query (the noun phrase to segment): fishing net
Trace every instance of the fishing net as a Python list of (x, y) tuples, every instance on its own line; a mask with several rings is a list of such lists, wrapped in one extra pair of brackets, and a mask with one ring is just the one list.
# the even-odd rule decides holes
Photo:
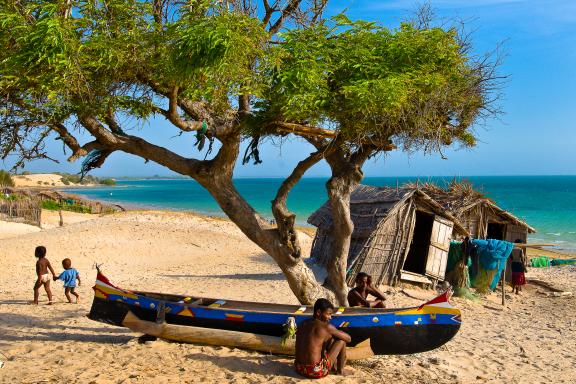
[(576, 259), (555, 259), (550, 262), (551, 266), (568, 265), (576, 265)]
[(448, 256), (446, 270), (446, 278), (454, 288), (470, 288), (470, 281), (469, 268), (471, 265), (471, 261), (464, 253), (462, 242), (451, 241)]
[(480, 292), (485, 292), (495, 289), (497, 285), (503, 270), (506, 265), (506, 261), (512, 251), (514, 245), (510, 242), (492, 239), (486, 240), (472, 240), (479, 261), (477, 274), (473, 280), (473, 285)]
[(491, 290), (491, 286), (492, 282), (497, 275), (497, 269), (491, 270), (487, 270), (481, 267), (480, 267), (477, 274), (473, 280), (473, 285), (478, 293), (483, 294), (488, 294)]
[(472, 292), (469, 287), (457, 287), (455, 288), (454, 289), (454, 296), (464, 298), (470, 300), (477, 300), (480, 298)]
[(470, 289), (470, 279), (469, 268), (471, 265), (471, 259), (466, 257), (463, 247), (461, 242), (452, 241), (450, 245), (447, 263), (446, 275), (446, 279), (450, 282), (453, 287), (454, 292), (454, 296), (474, 300), (479, 299)]
[(549, 258), (545, 256), (541, 256), (537, 257), (531, 258), (531, 266), (535, 268), (537, 268), (550, 267), (551, 263)]

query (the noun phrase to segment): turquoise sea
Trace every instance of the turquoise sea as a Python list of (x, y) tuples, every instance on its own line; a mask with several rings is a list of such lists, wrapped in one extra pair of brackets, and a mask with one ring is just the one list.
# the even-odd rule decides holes
[[(576, 251), (576, 176), (479, 176), (458, 178), (468, 180), (499, 205), (536, 228), (538, 232), (530, 237), (531, 242), (555, 243), (559, 249)], [(205, 189), (191, 179), (147, 179), (145, 180), (120, 180), (115, 187), (101, 187), (86, 189), (70, 189), (66, 191), (93, 199), (112, 202), (128, 207), (194, 211), (199, 213), (216, 216), (223, 216), (222, 212)], [(311, 213), (327, 200), (325, 186), (326, 178), (307, 178), (301, 180), (289, 195), (288, 207), (296, 213), (299, 224), (306, 225), (306, 219)], [(277, 178), (243, 178), (234, 180), (238, 189), (261, 215), (271, 218), (270, 203), (283, 179)], [(417, 180), (421, 182), (432, 181), (442, 186), (450, 182), (453, 178), (433, 177), (427, 179), (410, 177), (381, 177), (377, 178), (365, 178), (363, 183), (375, 186), (394, 186)]]

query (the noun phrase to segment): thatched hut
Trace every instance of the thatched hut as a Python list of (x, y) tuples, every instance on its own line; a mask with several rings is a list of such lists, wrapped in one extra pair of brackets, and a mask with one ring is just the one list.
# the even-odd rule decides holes
[[(352, 284), (357, 274), (361, 271), (371, 274), (375, 283), (394, 285), (401, 280), (430, 284), (444, 280), (449, 245), (453, 232), (461, 236), (469, 235), (461, 224), (423, 191), (416, 189), (379, 188), (361, 185), (352, 193), (350, 205), (351, 215), (354, 226), (348, 258), (348, 283)], [(329, 201), (309, 217), (308, 222), (318, 228), (312, 247), (311, 256), (317, 264), (326, 266), (333, 238), (331, 234), (332, 216), (330, 204)]]
[[(493, 201), (480, 192), (474, 189), (470, 183), (453, 181), (444, 189), (428, 182), (417, 187), (438, 202), (449, 212), (460, 221), (473, 238), (504, 240), (513, 242), (517, 239), (526, 244), (528, 234), (537, 232), (534, 228), (505, 210), (496, 205)], [(416, 187), (412, 183), (409, 187)]]

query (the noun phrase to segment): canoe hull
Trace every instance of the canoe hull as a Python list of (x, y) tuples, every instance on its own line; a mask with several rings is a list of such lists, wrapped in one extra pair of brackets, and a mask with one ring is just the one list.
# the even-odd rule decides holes
[[(348, 345), (353, 348), (369, 339), (373, 354), (410, 354), (428, 351), (443, 345), (455, 336), (460, 327), (460, 312), (442, 302), (436, 305), (432, 301), (420, 307), (397, 310), (389, 309), (382, 313), (366, 309), (367, 315), (337, 315), (333, 317), (333, 324), (350, 335), (353, 341)], [(176, 303), (168, 303), (160, 319), (159, 314), (158, 301), (138, 292), (124, 291), (114, 296), (110, 290), (107, 295), (95, 294), (89, 317), (90, 319), (119, 326), (125, 326), (124, 319), (130, 313), (143, 322), (160, 323), (177, 326), (224, 330), (280, 338), (284, 332), (282, 325), (288, 316), (295, 316), (298, 323), (310, 317), (303, 314), (279, 313), (253, 313), (236, 309), (202, 308)], [(193, 339), (179, 339), (175, 336), (169, 339), (185, 342), (194, 342)], [(188, 315), (183, 315), (178, 311), (182, 305)], [(257, 348), (249, 347), (248, 349), (263, 350)], [(221, 341), (217, 345), (226, 344)]]
[[(381, 327), (377, 329), (373, 327), (363, 327), (342, 329), (353, 338), (349, 346), (354, 347), (369, 338), (373, 354), (379, 355), (420, 353), (440, 347), (455, 336), (460, 328), (460, 324), (448, 325), (423, 324), (419, 326), (409, 325), (400, 325), (392, 327)], [(235, 323), (228, 321), (214, 320), (166, 315), (166, 323), (176, 325), (250, 333), (280, 338), (284, 332), (282, 327), (269, 324), (247, 323)], [(125, 326), (124, 320), (128, 313), (132, 313), (138, 318), (143, 321), (155, 323), (156, 313), (152, 311), (130, 306), (124, 303), (107, 301), (103, 299), (95, 298), (90, 313), (88, 317), (93, 320), (119, 326)], [(174, 341), (191, 342), (195, 341), (173, 338), (169, 338)], [(163, 337), (156, 334), (151, 336)]]
[[(295, 339), (287, 339), (284, 343), (280, 337), (269, 336), (251, 333), (232, 331), (219, 329), (177, 325), (165, 323), (158, 324), (154, 322), (144, 321), (129, 311), (123, 321), (123, 326), (129, 328), (134, 331), (161, 338), (174, 341), (190, 343), (232, 347), (253, 350), (272, 354), (291, 355), (295, 355)], [(370, 345), (370, 340), (366, 340), (355, 347), (347, 347), (347, 360), (360, 360), (375, 356)]]

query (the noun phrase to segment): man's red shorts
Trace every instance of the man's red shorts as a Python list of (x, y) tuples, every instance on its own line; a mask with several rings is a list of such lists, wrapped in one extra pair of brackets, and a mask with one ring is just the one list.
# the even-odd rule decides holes
[(317, 379), (325, 377), (329, 374), (331, 367), (331, 363), (327, 356), (324, 356), (321, 361), (313, 364), (302, 364), (295, 361), (295, 367), (297, 372), (304, 377), (313, 379)]

